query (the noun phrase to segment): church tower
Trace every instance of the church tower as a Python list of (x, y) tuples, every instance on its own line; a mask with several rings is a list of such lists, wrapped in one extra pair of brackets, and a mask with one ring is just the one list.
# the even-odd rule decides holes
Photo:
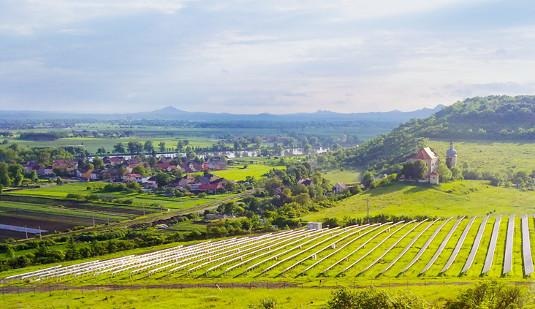
[(455, 167), (457, 162), (457, 152), (454, 147), (453, 144), (452, 140), (450, 143), (450, 148), (447, 150), (446, 155), (446, 164), (449, 169), (451, 169)]

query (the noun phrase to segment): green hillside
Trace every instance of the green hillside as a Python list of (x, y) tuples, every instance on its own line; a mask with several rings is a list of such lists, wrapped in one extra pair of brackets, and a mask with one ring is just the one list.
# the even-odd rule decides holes
[(488, 184), (484, 181), (469, 181), (465, 180), (433, 186), (400, 183), (374, 189), (362, 194), (356, 195), (341, 201), (331, 208), (326, 208), (308, 215), (303, 218), (310, 221), (320, 221), (326, 218), (336, 218), (341, 220), (347, 217), (354, 218), (366, 217), (367, 203), (369, 201), (371, 216), (382, 214), (398, 216), (438, 216), (443, 217), (463, 215), (481, 215), (493, 212), (506, 215), (514, 213), (518, 214), (535, 212), (535, 194), (531, 192), (523, 192), (510, 188), (495, 187)]
[(430, 145), (429, 139), (451, 140), (508, 141), (531, 143), (535, 142), (535, 96), (490, 96), (472, 98), (459, 102), (447, 107), (427, 119), (415, 119), (401, 125), (389, 133), (379, 136), (358, 147), (348, 150), (347, 161), (349, 165), (386, 172), (399, 170), (399, 164), (420, 147)]

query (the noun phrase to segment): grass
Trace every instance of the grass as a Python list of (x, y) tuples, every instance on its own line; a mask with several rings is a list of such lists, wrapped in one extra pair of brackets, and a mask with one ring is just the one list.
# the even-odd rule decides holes
[(322, 172), (323, 177), (327, 179), (330, 183), (335, 184), (339, 182), (348, 184), (351, 183), (356, 183), (360, 181), (360, 175), (359, 171), (347, 169), (333, 169), (335, 170), (330, 170), (323, 173)]
[(433, 186), (404, 183), (398, 183), (384, 187), (374, 189), (363, 194), (352, 196), (337, 203), (334, 207), (322, 209), (304, 216), (303, 220), (314, 221), (320, 221), (326, 218), (365, 217), (366, 213), (368, 200), (370, 207), (370, 215), (384, 214), (388, 215), (425, 216), (439, 216), (444, 217), (468, 214), (475, 215), (481, 215), (492, 212), (503, 214), (517, 213), (515, 214), (531, 213), (535, 212), (535, 194), (511, 188), (495, 187), (484, 181), (470, 181), (466, 180), (442, 184), (438, 186)]
[(283, 169), (283, 166), (270, 166), (262, 164), (246, 164), (242, 166), (232, 166), (225, 170), (215, 171), (214, 170), (213, 174), (226, 179), (234, 181), (240, 181), (245, 180), (248, 176), (257, 179), (261, 178), (270, 171), (274, 169)]
[[(207, 203), (214, 202), (230, 197), (232, 194), (209, 195), (205, 197), (199, 197), (195, 196), (189, 197), (167, 197), (154, 194), (145, 193), (113, 192), (115, 193), (102, 193), (103, 195), (110, 196), (121, 199), (133, 199), (132, 205), (139, 208), (143, 207), (158, 208), (160, 207), (168, 209), (185, 209)], [(78, 194), (82, 196), (88, 196), (91, 194), (102, 194), (98, 191), (107, 183), (103, 182), (75, 182), (62, 185), (55, 185), (45, 186), (40, 188), (19, 190), (10, 192), (10, 195), (66, 199), (68, 194)]]
[[(175, 289), (170, 288), (113, 290), (109, 289), (89, 290), (63, 290), (47, 292), (31, 292), (19, 294), (8, 294), (0, 296), (4, 308), (56, 308), (60, 307), (79, 308), (121, 308), (126, 307), (149, 308), (174, 308), (178, 307), (189, 308), (264, 308), (260, 306), (262, 300), (272, 299), (275, 303), (277, 308), (325, 308), (334, 288), (282, 288), (276, 289), (256, 288), (252, 289), (246, 288), (224, 288), (197, 288)], [(395, 292), (403, 292), (420, 296), (430, 303), (442, 303), (445, 298), (451, 298), (458, 294), (463, 287), (452, 286), (447, 289), (434, 286), (423, 286), (416, 289), (412, 289), (408, 291), (406, 287), (392, 287), (388, 290)]]
[[(454, 141), (454, 145), (458, 153), (458, 163), (460, 167), (465, 164), (482, 172), (486, 171), (496, 173), (506, 174), (518, 171), (525, 171), (530, 172), (535, 170), (535, 143), (523, 142), (525, 143), (511, 142), (490, 142), (468, 141), (458, 142)], [(449, 141), (439, 141), (433, 140), (428, 143), (441, 158), (445, 158), (445, 154), (449, 146)]]

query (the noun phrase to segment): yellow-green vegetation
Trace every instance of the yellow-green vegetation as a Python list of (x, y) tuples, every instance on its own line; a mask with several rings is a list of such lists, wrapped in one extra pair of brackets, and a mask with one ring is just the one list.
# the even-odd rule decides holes
[(218, 176), (226, 179), (236, 181), (240, 181), (244, 180), (248, 177), (252, 177), (256, 179), (260, 179), (262, 177), (270, 171), (274, 169), (283, 169), (285, 166), (270, 166), (262, 164), (245, 164), (240, 166), (232, 166), (225, 170), (215, 171), (213, 173)]
[(126, 192), (99, 193), (106, 183), (102, 182), (74, 182), (62, 185), (57, 185), (53, 184), (39, 188), (18, 190), (8, 193), (12, 195), (51, 198), (66, 199), (69, 194), (75, 194), (84, 197), (94, 194), (101, 195), (105, 197), (111, 197), (117, 199), (128, 199), (132, 200), (132, 206), (175, 209), (184, 209), (195, 206), (208, 203), (215, 202), (231, 197), (232, 194), (209, 195), (204, 197), (191, 196), (181, 197), (169, 197), (148, 193)]
[[(278, 288), (274, 289), (258, 288), (187, 288), (183, 289), (168, 287), (170, 288), (116, 290), (110, 289), (63, 290), (46, 292), (29, 292), (17, 294), (6, 294), (1, 296), (0, 301), (4, 308), (120, 308), (127, 307), (146, 308), (262, 308), (261, 303), (274, 303), (276, 308), (324, 308), (331, 296), (334, 288)], [(416, 289), (409, 289), (405, 287), (393, 287), (389, 289), (422, 297), (429, 303), (442, 303), (445, 298), (453, 298), (465, 287), (450, 286), (446, 289), (442, 287), (432, 286), (420, 286)]]
[(398, 183), (370, 190), (363, 194), (359, 194), (340, 201), (331, 208), (326, 208), (305, 216), (304, 220), (317, 221), (326, 218), (335, 218), (342, 219), (346, 217), (366, 217), (368, 201), (370, 206), (370, 215), (385, 214), (399, 216), (453, 216), (466, 214), (475, 215), (480, 215), (492, 212), (503, 214), (517, 213), (515, 214), (531, 213), (535, 212), (535, 194), (529, 191), (525, 192), (516, 189), (491, 186), (485, 181), (471, 181), (465, 180), (441, 184), (437, 186), (422, 185), (409, 183)]
[[(507, 174), (519, 171), (525, 171), (529, 173), (535, 169), (535, 143), (523, 142), (496, 142), (474, 141), (454, 141), (454, 146), (458, 153), (458, 165), (462, 167), (465, 162), (469, 167), (484, 172)], [(445, 154), (449, 146), (449, 141), (443, 141), (431, 140), (429, 144), (441, 158), (445, 158)]]
[(322, 174), (323, 177), (328, 180), (333, 184), (337, 183), (339, 182), (348, 184), (352, 183), (356, 183), (360, 181), (360, 175), (359, 171), (354, 170), (350, 169), (336, 169), (334, 170), (330, 170), (323, 173)]

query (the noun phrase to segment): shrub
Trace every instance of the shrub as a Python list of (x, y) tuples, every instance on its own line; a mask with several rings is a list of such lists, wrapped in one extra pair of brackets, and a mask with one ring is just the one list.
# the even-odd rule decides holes
[(454, 301), (450, 301), (446, 304), (446, 308), (451, 309), (490, 308), (494, 309), (507, 308), (523, 308), (526, 302), (527, 296), (523, 290), (515, 286), (507, 286), (504, 284), (493, 281), (479, 283), (475, 288), (469, 289), (459, 295)]

